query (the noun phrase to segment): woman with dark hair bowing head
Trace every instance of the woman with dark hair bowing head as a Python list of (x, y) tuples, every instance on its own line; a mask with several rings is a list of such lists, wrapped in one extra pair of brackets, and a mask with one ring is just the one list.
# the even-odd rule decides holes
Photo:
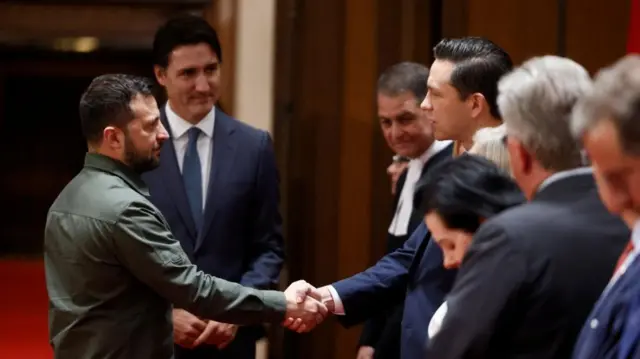
[[(431, 233), (433, 239), (443, 251), (443, 264), (445, 268), (457, 268), (461, 266), (465, 254), (474, 234), (483, 221), (509, 208), (523, 203), (525, 199), (520, 189), (507, 173), (492, 162), (482, 157), (470, 154), (466, 154), (443, 163), (434, 171), (435, 175), (427, 178), (418, 188), (416, 194), (419, 198), (419, 208), (425, 215), (425, 222)], [(429, 337), (433, 336), (439, 329), (440, 324), (447, 310), (446, 301), (436, 312), (429, 325)]]

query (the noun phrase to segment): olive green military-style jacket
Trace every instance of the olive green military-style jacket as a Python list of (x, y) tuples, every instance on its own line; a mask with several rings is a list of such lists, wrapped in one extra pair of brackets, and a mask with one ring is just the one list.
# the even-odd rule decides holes
[(45, 229), (44, 250), (47, 289), (49, 297), (49, 317), (50, 341), (57, 359), (123, 358), (140, 359), (164, 359), (173, 357), (173, 346), (171, 312), (172, 304), (204, 318), (235, 324), (251, 324), (282, 321), (286, 310), (286, 300), (282, 292), (256, 290), (207, 275), (191, 264), (178, 242), (172, 235), (164, 218), (147, 198), (148, 192), (139, 175), (122, 163), (95, 153), (86, 155), (84, 168), (62, 191), (49, 210)]

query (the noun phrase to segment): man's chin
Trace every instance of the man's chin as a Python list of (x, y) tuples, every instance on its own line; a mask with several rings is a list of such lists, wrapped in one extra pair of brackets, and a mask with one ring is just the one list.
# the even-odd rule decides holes
[(191, 106), (190, 105), (191, 111), (191, 112), (197, 116), (201, 116), (203, 117), (207, 115), (211, 110), (214, 106), (214, 103), (211, 101), (205, 101), (201, 102), (197, 102)]
[(159, 167), (160, 163), (159, 157), (158, 159), (157, 157), (144, 162), (138, 163), (134, 166), (134, 170), (138, 173), (140, 174), (151, 171)]

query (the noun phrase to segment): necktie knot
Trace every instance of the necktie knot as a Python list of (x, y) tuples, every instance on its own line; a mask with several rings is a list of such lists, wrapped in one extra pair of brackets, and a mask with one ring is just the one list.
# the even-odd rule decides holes
[(195, 127), (191, 127), (188, 131), (188, 139), (189, 143), (194, 143), (198, 138), (201, 132), (201, 130), (197, 127), (193, 126)]

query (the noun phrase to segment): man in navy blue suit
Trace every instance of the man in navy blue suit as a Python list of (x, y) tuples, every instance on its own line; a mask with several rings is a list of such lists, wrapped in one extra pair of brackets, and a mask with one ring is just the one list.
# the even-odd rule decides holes
[[(345, 326), (352, 326), (383, 313), (389, 308), (404, 303), (401, 324), (400, 359), (424, 359), (427, 329), (431, 318), (443, 301), (455, 280), (456, 271), (444, 269), (441, 249), (431, 239), (431, 235), (422, 221), (400, 248), (388, 254), (370, 268), (351, 277), (317, 289), (314, 295), (320, 298)], [(511, 69), (512, 63), (508, 54), (494, 43), (482, 38), (469, 37), (458, 39), (445, 39), (434, 48), (436, 60), (431, 68), (428, 79), (428, 92), (423, 106), (428, 118), (439, 123), (440, 128), (446, 128), (440, 139), (463, 139), (462, 148), (471, 147), (473, 134), (477, 129), (501, 123), (496, 103), (497, 83), (500, 77)], [(294, 330), (299, 329), (295, 321), (287, 320), (284, 325)], [(300, 289), (309, 284), (301, 283)], [(414, 203), (420, 203), (419, 197)]]
[(574, 359), (640, 358), (640, 267), (638, 252), (640, 246), (640, 152), (640, 55), (628, 55), (610, 67), (600, 71), (596, 76), (593, 90), (579, 102), (573, 114), (572, 122), (574, 134), (583, 141), (585, 149), (593, 162), (595, 175), (600, 196), (610, 212), (621, 215), (633, 230), (632, 237), (619, 259), (612, 277), (585, 323), (573, 353)]
[[(153, 44), (154, 70), (157, 81), (166, 91), (168, 101), (161, 109), (161, 119), (171, 138), (162, 148), (159, 168), (146, 174), (144, 178), (150, 188), (151, 200), (165, 216), (175, 236), (180, 242), (190, 260), (206, 273), (250, 287), (264, 289), (273, 287), (277, 282), (284, 258), (279, 208), (279, 181), (271, 139), (268, 133), (245, 124), (229, 116), (215, 106), (220, 94), (220, 79), (222, 52), (216, 32), (204, 19), (193, 16), (182, 16), (170, 20), (157, 31)], [(173, 310), (174, 337), (177, 359), (216, 358), (230, 358), (251, 359), (255, 358), (255, 341), (265, 333), (263, 327), (243, 327), (202, 319), (180, 308)]]

